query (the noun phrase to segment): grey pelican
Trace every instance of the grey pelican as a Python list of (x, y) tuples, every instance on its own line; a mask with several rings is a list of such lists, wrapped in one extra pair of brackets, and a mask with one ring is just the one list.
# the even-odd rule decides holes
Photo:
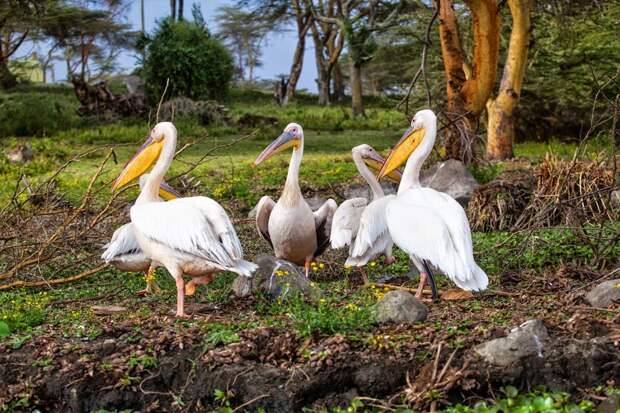
[(263, 196), (257, 206), (256, 222), (259, 235), (267, 241), (273, 249), (276, 257), (304, 266), (306, 277), (309, 273), (310, 263), (326, 249), (329, 244), (332, 217), (338, 206), (333, 199), (329, 199), (314, 213), (303, 197), (299, 185), (298, 176), (304, 148), (304, 135), (302, 127), (295, 123), (289, 123), (281, 135), (272, 142), (256, 159), (252, 165), (257, 166), (275, 154), (288, 148), (292, 148), (292, 155), (289, 165), (287, 178), (281, 195), (276, 204), (269, 196)]
[(230, 271), (250, 278), (258, 266), (243, 259), (243, 251), (235, 230), (225, 210), (215, 201), (207, 197), (195, 197), (181, 198), (165, 202), (158, 202), (158, 189), (174, 157), (177, 139), (177, 130), (171, 122), (160, 122), (152, 129), (149, 138), (127, 164), (113, 185), (113, 189), (121, 188), (143, 173), (155, 162), (154, 166), (130, 213), (135, 235), (141, 250), (156, 265), (165, 267), (175, 280), (177, 291), (177, 316), (184, 317), (185, 282), (183, 278), (184, 274), (194, 278), (187, 284), (187, 295), (193, 294), (196, 284), (207, 284), (212, 281), (215, 274), (221, 271)]
[(411, 124), (391, 151), (378, 175), (379, 179), (397, 168), (406, 161), (404, 173), (395, 198), (389, 201), (386, 207), (386, 219), (389, 232), (395, 244), (407, 253), (420, 272), (420, 282), (416, 296), (421, 297), (424, 286), (429, 278), (434, 287), (434, 279), (428, 262), (440, 269), (461, 289), (472, 291), (484, 290), (488, 285), (487, 275), (477, 264), (474, 259), (470, 227), (465, 212), (459, 203), (447, 194), (420, 185), (419, 178), (420, 169), (434, 146), (437, 130), (435, 114), (430, 110), (423, 110), (416, 113)]

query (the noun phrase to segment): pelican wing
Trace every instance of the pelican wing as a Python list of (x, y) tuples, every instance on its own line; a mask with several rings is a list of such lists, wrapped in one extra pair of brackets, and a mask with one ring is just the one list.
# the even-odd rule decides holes
[[(395, 195), (389, 195), (373, 201), (365, 208), (361, 215), (359, 227), (355, 240), (353, 248), (350, 255), (354, 258), (368, 257), (369, 260), (383, 251), (391, 240), (389, 233), (386, 215), (386, 207), (389, 202), (395, 199)], [(365, 262), (359, 264), (365, 264)]]
[(428, 261), (440, 269), (461, 288), (468, 290), (484, 290), (488, 284), (487, 276), (478, 266), (473, 259), (471, 235), (468, 222), (462, 207), (455, 201), (447, 195), (428, 188), (422, 188), (409, 191), (388, 204), (386, 210), (386, 216), (389, 230), (394, 243), (408, 253)]
[(105, 250), (101, 257), (104, 261), (109, 262), (123, 255), (139, 253), (142, 251), (141, 250), (134, 233), (134, 228), (132, 223), (128, 223), (116, 229), (109, 243), (104, 246)]
[(337, 209), (333, 216), (330, 238), (331, 245), (333, 249), (341, 248), (348, 245), (351, 245), (358, 230), (362, 213), (369, 201), (365, 198), (352, 198), (341, 203)]
[(316, 232), (317, 246), (314, 256), (317, 257), (323, 253), (330, 243), (330, 237), (332, 225), (332, 218), (337, 209), (337, 203), (332, 199), (328, 199), (318, 210), (313, 213), (314, 215)]
[(156, 242), (178, 251), (211, 261), (223, 267), (233, 267), (236, 260), (242, 259), (243, 254), (240, 242), (230, 220), (222, 207), (212, 199), (205, 197), (191, 197), (178, 199), (162, 203), (151, 203), (136, 205), (131, 209), (131, 219), (136, 228), (146, 237)]
[(270, 244), (271, 248), (273, 248), (273, 244), (269, 233), (268, 226), (271, 213), (276, 203), (268, 196), (263, 196), (260, 200), (256, 207), (256, 223), (258, 232), (260, 236), (264, 239)]

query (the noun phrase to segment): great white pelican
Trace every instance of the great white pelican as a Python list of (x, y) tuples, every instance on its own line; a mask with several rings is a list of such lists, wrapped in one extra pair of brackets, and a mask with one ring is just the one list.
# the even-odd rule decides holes
[(171, 122), (161, 122), (154, 127), (146, 141), (125, 167), (113, 185), (113, 189), (119, 189), (146, 171), (155, 162), (154, 166), (130, 213), (136, 239), (142, 251), (155, 265), (165, 267), (175, 280), (177, 291), (177, 305), (176, 316), (185, 317), (184, 307), (185, 285), (183, 274), (194, 278), (187, 284), (187, 295), (193, 294), (197, 284), (209, 284), (217, 272), (230, 271), (250, 278), (258, 266), (243, 259), (243, 251), (235, 230), (225, 210), (214, 200), (202, 196), (175, 199), (167, 202), (158, 202), (158, 189), (174, 157), (177, 139), (177, 130)]
[[(146, 288), (138, 292), (139, 295), (147, 295), (156, 292), (156, 285), (154, 281), (154, 275), (155, 267), (151, 265), (151, 260), (142, 252), (135, 236), (133, 224), (130, 222), (121, 226), (115, 230), (109, 243), (104, 246), (105, 250), (101, 257), (105, 262), (110, 264), (122, 271), (131, 272), (146, 272)], [(162, 181), (159, 188), (159, 201), (170, 200), (179, 198), (180, 194), (173, 188), (165, 182)], [(144, 186), (150, 174), (145, 174), (139, 177), (139, 184), (141, 190)]]
[(407, 161), (396, 197), (388, 202), (386, 209), (386, 218), (389, 232), (395, 244), (407, 253), (420, 272), (421, 276), (416, 296), (420, 298), (428, 277), (434, 283), (433, 275), (428, 262), (441, 270), (460, 288), (469, 291), (478, 291), (486, 289), (488, 282), (487, 274), (476, 264), (473, 255), (473, 249), (470, 228), (465, 212), (459, 203), (447, 194), (420, 185), (419, 176), (420, 169), (434, 146), (437, 129), (436, 115), (430, 110), (423, 110), (416, 113), (411, 124), (391, 151), (378, 176), (381, 179)]
[[(374, 174), (380, 170), (386, 160), (369, 145), (363, 144), (352, 148), (352, 157), (359, 173), (365, 180), (369, 186), (372, 194), (372, 200), (361, 197), (349, 199), (340, 204), (333, 217), (330, 239), (332, 248), (336, 249), (349, 246), (349, 256), (344, 266), (354, 266), (359, 268), (365, 283), (369, 283), (362, 266), (381, 255), (385, 255), (385, 264), (392, 264), (396, 259), (392, 256), (392, 249), (393, 243), (387, 229), (385, 214), (385, 206), (395, 195), (385, 196), (383, 189)], [(401, 178), (400, 170), (396, 169), (387, 176), (398, 183)]]
[(277, 153), (292, 147), (292, 155), (289, 165), (287, 178), (281, 195), (276, 204), (269, 196), (263, 196), (257, 206), (256, 222), (259, 235), (271, 245), (277, 258), (283, 259), (305, 267), (305, 275), (309, 274), (310, 263), (326, 249), (329, 244), (332, 217), (338, 206), (333, 199), (329, 199), (314, 213), (303, 197), (299, 185), (298, 176), (304, 148), (304, 135), (302, 127), (295, 123), (289, 123), (281, 135), (276, 139), (256, 158), (253, 165), (257, 166)]

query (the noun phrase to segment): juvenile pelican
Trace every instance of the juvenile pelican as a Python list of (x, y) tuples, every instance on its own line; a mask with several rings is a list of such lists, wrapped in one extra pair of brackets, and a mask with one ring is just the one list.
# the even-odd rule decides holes
[(184, 274), (194, 277), (187, 285), (187, 295), (193, 294), (196, 284), (207, 284), (212, 281), (215, 273), (222, 271), (231, 271), (250, 278), (257, 266), (243, 259), (243, 253), (239, 240), (230, 220), (223, 208), (215, 201), (206, 197), (181, 198), (165, 202), (158, 202), (158, 189), (174, 157), (178, 132), (171, 122), (163, 122), (156, 125), (151, 131), (150, 136), (136, 154), (127, 164), (115, 182), (113, 188), (118, 189), (142, 174), (155, 162), (154, 166), (135, 204), (131, 209), (130, 214), (137, 242), (144, 254), (153, 261), (153, 265), (164, 266), (175, 280), (177, 289), (177, 316), (185, 316), (184, 307), (185, 287)]
[(306, 276), (308, 276), (310, 263), (326, 249), (329, 243), (332, 217), (337, 207), (336, 202), (329, 198), (314, 214), (302, 195), (298, 181), (299, 169), (303, 155), (304, 143), (304, 134), (301, 126), (295, 123), (289, 123), (281, 135), (270, 144), (256, 159), (252, 165), (256, 166), (280, 151), (292, 147), (293, 151), (283, 192), (276, 203), (268, 196), (263, 196), (257, 206), (256, 222), (259, 235), (267, 241), (273, 247), (275, 256), (305, 267)]
[(387, 204), (386, 211), (387, 226), (394, 243), (408, 254), (420, 272), (421, 277), (416, 296), (421, 297), (423, 289), (428, 277), (434, 285), (433, 275), (427, 261), (437, 267), (462, 289), (477, 291), (486, 289), (488, 282), (487, 274), (476, 264), (473, 255), (473, 249), (470, 228), (465, 212), (458, 202), (448, 195), (429, 188), (420, 187), (419, 174), (422, 165), (432, 150), (436, 136), (436, 115), (430, 110), (423, 110), (416, 113), (409, 128), (392, 150), (379, 174), (379, 178), (385, 176), (406, 161), (406, 165), (396, 197)]
[[(395, 261), (392, 252), (393, 243), (388, 233), (385, 215), (385, 207), (387, 203), (394, 195), (385, 196), (382, 188), (371, 169), (377, 171), (382, 167), (385, 160), (370, 145), (363, 144), (352, 148), (352, 157), (360, 175), (367, 181), (372, 193), (372, 200), (369, 204), (367, 199), (362, 197), (349, 199), (340, 204), (334, 215), (330, 239), (332, 248), (340, 248), (349, 245), (349, 256), (345, 264), (347, 266), (355, 266), (359, 268), (365, 283), (369, 282), (362, 267), (369, 261), (385, 254), (385, 263), (390, 264)], [(401, 176), (400, 171), (395, 170), (388, 177), (399, 183)]]
[[(151, 260), (145, 256), (137, 242), (134, 232), (133, 224), (131, 222), (121, 226), (115, 230), (109, 243), (104, 246), (105, 250), (101, 257), (105, 262), (110, 264), (122, 271), (133, 272), (147, 272), (146, 277), (146, 288), (138, 292), (139, 295), (147, 295), (156, 292), (157, 287), (153, 279), (154, 275), (155, 267), (151, 265)], [(176, 199), (180, 197), (179, 193), (166, 183), (162, 181), (159, 188), (159, 201)], [(143, 188), (149, 175), (145, 174), (140, 177), (139, 181), (140, 189)]]

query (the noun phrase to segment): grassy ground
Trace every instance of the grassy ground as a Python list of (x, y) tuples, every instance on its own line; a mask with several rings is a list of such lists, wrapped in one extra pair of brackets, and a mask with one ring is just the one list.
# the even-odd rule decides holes
[[(32, 367), (44, 371), (58, 364), (58, 357), (38, 350), (44, 341), (69, 342), (78, 347), (102, 341), (111, 325), (130, 329), (129, 344), (144, 341), (141, 355), (121, 354), (122, 373), (116, 385), (129, 387), (138, 368), (147, 373), (157, 365), (158, 353), (150, 343), (153, 323), (181, 334), (200, 331), (197, 343), (207, 351), (216, 351), (243, 340), (244, 331), (265, 327), (292, 332), (302, 340), (318, 341), (339, 334), (364, 351), (407, 351), (412, 342), (443, 341), (452, 348), (462, 348), (484, 340), (496, 329), (504, 330), (536, 316), (564, 334), (572, 334), (563, 325), (572, 315), (573, 292), (591, 283), (588, 273), (577, 268), (591, 264), (593, 253), (568, 230), (541, 230), (532, 236), (503, 233), (474, 233), (474, 248), (479, 263), (491, 276), (492, 290), (465, 301), (432, 303), (428, 321), (408, 328), (379, 327), (374, 321), (374, 305), (386, 292), (380, 288), (364, 288), (356, 272), (342, 268), (343, 253), (329, 251), (311, 276), (325, 294), (317, 304), (297, 299), (275, 303), (259, 297), (242, 301), (231, 296), (230, 285), (234, 277), (229, 274), (221, 275), (207, 288), (200, 288), (192, 302), (214, 304), (212, 309), (186, 320), (176, 320), (169, 314), (175, 302), (174, 284), (163, 269), (156, 273), (162, 293), (141, 299), (135, 293), (143, 287), (142, 276), (108, 269), (75, 284), (41, 290), (20, 290), (0, 293), (0, 346), (8, 351), (33, 350)], [(208, 151), (246, 137), (232, 146), (222, 147), (189, 174), (201, 182), (195, 193), (211, 196), (224, 204), (234, 219), (248, 258), (269, 252), (267, 245), (256, 237), (252, 222), (244, 217), (264, 193), (276, 197), (285, 179), (288, 154), (279, 156), (255, 169), (250, 166), (253, 159), (281, 130), (288, 121), (297, 121), (306, 127), (306, 147), (300, 176), (305, 195), (336, 196), (350, 181), (359, 180), (350, 158), (350, 148), (367, 142), (383, 153), (396, 141), (408, 123), (403, 115), (390, 109), (389, 102), (373, 102), (364, 121), (353, 121), (344, 107), (317, 108), (306, 102), (279, 111), (266, 96), (232, 95), (231, 99), (232, 114), (236, 119), (246, 113), (278, 116), (279, 126), (247, 129), (223, 125), (205, 127), (190, 118), (176, 121), (179, 132), (179, 146), (194, 143), (175, 160), (169, 177), (185, 171)], [(81, 125), (40, 138), (25, 139), (32, 143), (36, 159), (20, 167), (0, 160), (0, 206), (10, 200), (20, 175), (33, 185), (44, 180), (76, 154), (92, 151), (67, 167), (58, 177), (59, 190), (76, 203), (105, 154), (113, 147), (118, 163), (107, 165), (100, 184), (106, 188), (149, 131), (145, 123), (128, 121), (109, 125)], [(548, 150), (568, 158), (575, 152), (576, 144), (527, 142), (516, 145), (515, 154), (536, 163)], [(416, 281), (402, 276), (409, 271), (405, 255), (397, 251), (398, 262), (387, 268), (377, 261), (369, 266), (371, 280), (390, 275), (405, 288), (415, 288)], [(481, 182), (489, 181), (503, 168), (502, 164), (476, 166), (471, 170)], [(115, 304), (136, 310), (108, 316), (96, 315), (91, 306)], [(309, 350), (295, 355), (295, 363), (310, 363), (321, 357)], [(99, 359), (99, 369), (113, 368), (116, 360)], [(6, 138), (3, 146), (11, 148), (25, 138)], [(610, 323), (613, 314), (604, 312), (595, 316)], [(414, 353), (423, 360), (432, 356), (426, 349)], [(588, 153), (593, 156), (603, 147), (592, 144)], [(452, 286), (442, 277), (439, 287), (444, 290)], [(104, 202), (110, 192), (103, 192), (97, 202)], [(130, 203), (136, 192), (128, 192), (125, 200)], [(620, 245), (609, 254), (620, 256)], [(498, 292), (500, 284), (510, 291)], [(618, 230), (618, 224), (611, 224), (611, 230)]]

